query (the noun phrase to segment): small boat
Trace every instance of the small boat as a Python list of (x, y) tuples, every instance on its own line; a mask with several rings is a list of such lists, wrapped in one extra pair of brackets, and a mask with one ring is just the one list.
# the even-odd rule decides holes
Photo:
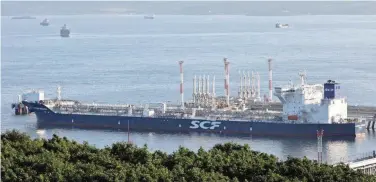
[(49, 23), (48, 19), (45, 19), (39, 24), (43, 26), (48, 26), (49, 24)]
[(61, 29), (60, 32), (60, 36), (63, 37), (69, 37), (70, 35), (70, 30), (68, 29), (67, 28), (65, 23), (64, 25)]
[(36, 19), (36, 17), (28, 16), (17, 16), (15, 17), (10, 18), (12, 19)]
[(146, 15), (145, 14), (144, 19), (154, 19), (155, 16), (153, 15)]
[(287, 24), (283, 24), (277, 23), (276, 26), (276, 28), (287, 28), (290, 26)]

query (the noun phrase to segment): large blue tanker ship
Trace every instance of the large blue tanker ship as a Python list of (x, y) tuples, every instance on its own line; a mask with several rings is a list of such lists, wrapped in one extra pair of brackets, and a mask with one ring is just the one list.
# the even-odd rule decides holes
[(260, 136), (309, 137), (316, 137), (317, 130), (324, 130), (325, 136), (346, 136), (355, 137), (355, 123), (340, 123), (336, 124), (320, 123), (295, 123), (297, 124), (274, 121), (258, 120), (214, 120), (196, 119), (184, 118), (162, 117), (143, 117), (121, 116), (104, 115), (69, 113), (71, 114), (63, 114), (54, 112), (41, 103), (24, 102), (37, 115), (38, 124), (45, 126), (75, 127), (79, 128), (116, 129), (137, 131), (174, 132), (180, 132), (184, 133), (195, 132), (206, 132), (233, 135), (251, 135)]
[(282, 111), (271, 111), (264, 108), (256, 110), (252, 107), (258, 103), (255, 99), (259, 94), (259, 88), (255, 89), (251, 86), (254, 79), (245, 74), (241, 76), (241, 84), (239, 90), (239, 96), (235, 98), (223, 98), (215, 96), (214, 77), (212, 93), (209, 87), (209, 77), (194, 77), (193, 100), (179, 105), (168, 105), (164, 103), (157, 103), (138, 106), (128, 104), (124, 105), (84, 104), (74, 100), (63, 100), (60, 96), (60, 88), (59, 86), (57, 99), (49, 100), (44, 99), (44, 92), (34, 92), (23, 95), (22, 104), (37, 115), (38, 125), (50, 126), (73, 127), (77, 128), (118, 129), (136, 131), (167, 132), (207, 132), (230, 135), (280, 136), (303, 137), (316, 137), (318, 131), (323, 130), (325, 136), (340, 136), (355, 137), (355, 123), (347, 122), (347, 101), (345, 97), (340, 96), (340, 84), (330, 80), (323, 84), (306, 84), (305, 76), (301, 74), (301, 84), (295, 87), (292, 83), (286, 87), (275, 87), (274, 95), (278, 97), (283, 106)]

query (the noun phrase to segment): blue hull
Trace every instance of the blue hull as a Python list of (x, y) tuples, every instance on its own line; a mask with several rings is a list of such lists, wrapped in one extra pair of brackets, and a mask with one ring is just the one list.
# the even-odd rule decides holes
[(115, 129), (128, 130), (128, 126), (131, 131), (142, 131), (165, 132), (208, 132), (222, 134), (244, 135), (265, 136), (302, 137), (316, 137), (317, 130), (324, 129), (324, 137), (345, 137), (355, 137), (356, 132), (354, 123), (336, 124), (297, 124), (285, 123), (248, 121), (238, 121), (218, 120), (214, 121), (189, 119), (165, 118), (134, 117), (124, 116), (87, 115), (75, 114), (63, 114), (55, 113), (41, 104), (31, 103), (26, 103), (37, 116), (38, 124), (43, 125), (67, 126), (71, 127), (86, 128)]

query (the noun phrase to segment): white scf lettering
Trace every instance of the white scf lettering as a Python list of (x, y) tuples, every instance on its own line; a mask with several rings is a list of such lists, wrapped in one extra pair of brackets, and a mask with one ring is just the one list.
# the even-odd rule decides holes
[(205, 121), (199, 122), (201, 121), (193, 121), (191, 122), (192, 126), (190, 126), (190, 128), (195, 129), (199, 128), (206, 129), (210, 129), (212, 130), (218, 127), (220, 127), (218, 126), (222, 123), (221, 122), (217, 122)]
[(218, 126), (222, 123), (220, 122), (211, 122), (212, 127), (211, 125), (210, 129), (212, 130), (216, 128), (216, 127), (220, 127)]
[(197, 125), (201, 122), (199, 121), (193, 121), (191, 122), (192, 126), (190, 126), (190, 128), (195, 129), (199, 128), (199, 125)]
[(200, 123), (200, 128), (206, 129), (210, 128), (204, 125), (211, 123), (208, 121), (204, 121)]

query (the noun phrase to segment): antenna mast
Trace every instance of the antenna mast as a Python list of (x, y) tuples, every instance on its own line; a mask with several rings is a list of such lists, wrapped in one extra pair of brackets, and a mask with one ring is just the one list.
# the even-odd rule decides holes
[(324, 132), (324, 130), (322, 129), (318, 130), (317, 131), (317, 139), (318, 143), (317, 145), (318, 159), (318, 163), (321, 164), (322, 162), (322, 139)]

